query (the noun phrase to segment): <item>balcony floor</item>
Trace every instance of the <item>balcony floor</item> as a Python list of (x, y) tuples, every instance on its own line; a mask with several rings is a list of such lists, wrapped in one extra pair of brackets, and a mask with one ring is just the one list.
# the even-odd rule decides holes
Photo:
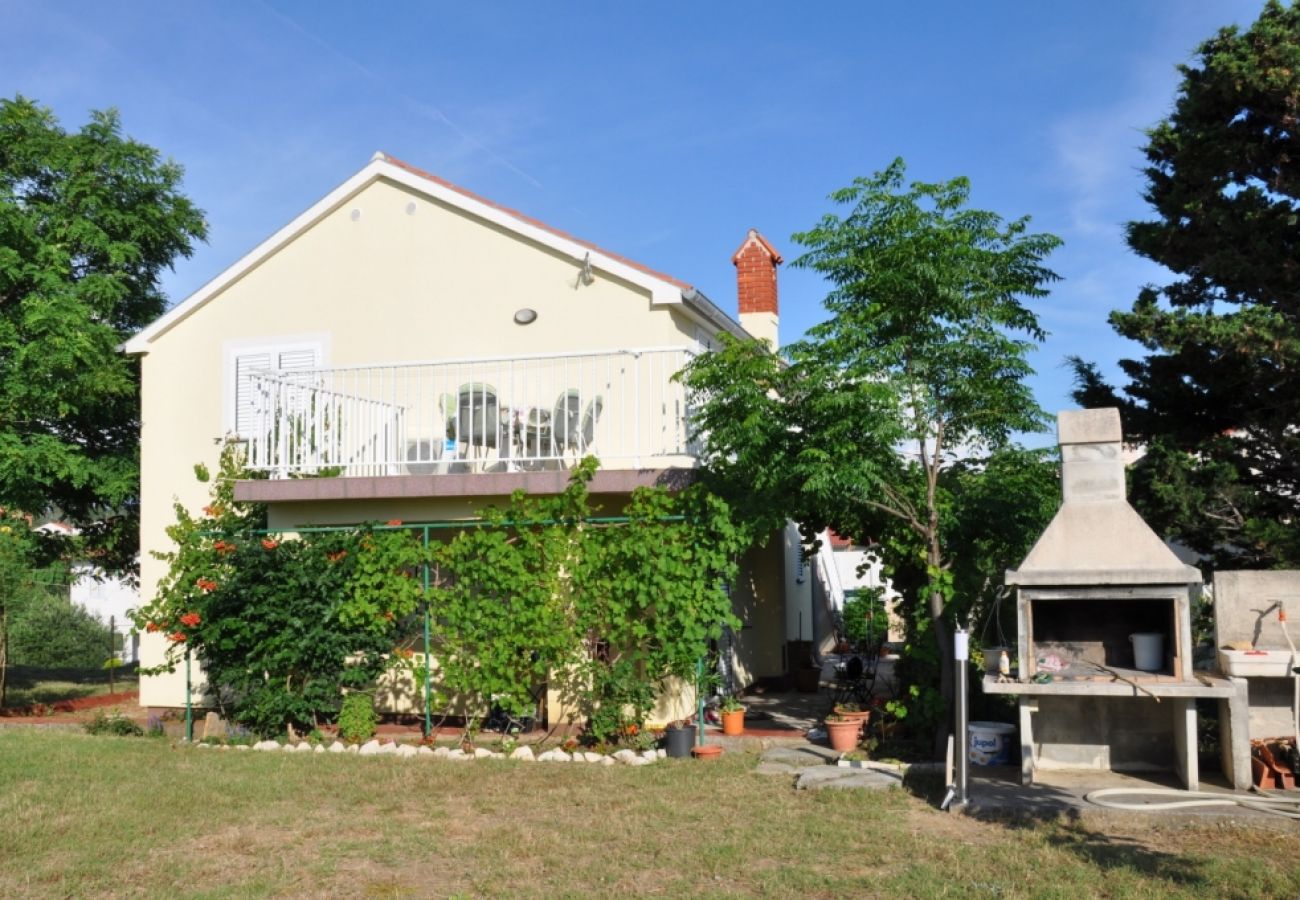
[[(235, 486), (235, 499), (242, 502), (279, 503), (322, 501), (507, 496), (517, 490), (536, 495), (559, 494), (568, 486), (570, 472), (566, 470), (535, 471), (283, 479), (238, 481)], [(597, 470), (589, 487), (592, 494), (626, 494), (638, 487), (659, 486), (681, 490), (695, 479), (695, 470), (687, 468)]]

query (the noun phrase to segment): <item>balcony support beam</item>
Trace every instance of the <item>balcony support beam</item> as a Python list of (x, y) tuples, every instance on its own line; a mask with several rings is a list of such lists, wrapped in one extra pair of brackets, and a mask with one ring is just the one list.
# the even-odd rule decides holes
[[(568, 487), (568, 470), (537, 471), (314, 478), (277, 480), (242, 480), (235, 483), (235, 499), (240, 502), (281, 503), (350, 500), (370, 500), (507, 496), (517, 489), (535, 495), (560, 494)], [(694, 480), (697, 471), (689, 468), (598, 469), (589, 487), (591, 494), (626, 494), (638, 487), (655, 486), (682, 489)]]

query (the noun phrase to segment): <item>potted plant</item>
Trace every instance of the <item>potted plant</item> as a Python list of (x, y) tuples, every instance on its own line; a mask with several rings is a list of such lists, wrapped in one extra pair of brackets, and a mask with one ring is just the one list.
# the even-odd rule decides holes
[(665, 731), (665, 748), (667, 756), (673, 758), (688, 758), (691, 754), (691, 748), (695, 741), (696, 728), (685, 719), (671, 722)]
[(829, 741), (831, 748), (838, 752), (848, 752), (854, 750), (858, 743), (861, 726), (858, 721), (836, 714), (832, 714), (826, 718), (825, 723)]
[(870, 714), (870, 709), (864, 709), (858, 704), (854, 702), (847, 702), (849, 703), (836, 704), (833, 709), (833, 713), (844, 719), (855, 721), (859, 723), (859, 733), (865, 730), (869, 720)]
[(999, 672), (999, 666), (1001, 659), (1004, 654), (1009, 654), (1009, 648), (1004, 645), (987, 645), (982, 648), (984, 663), (985, 674), (998, 676)]
[(719, 709), (723, 734), (731, 736), (742, 735), (744, 728), (744, 718), (745, 708), (733, 695), (722, 698)]

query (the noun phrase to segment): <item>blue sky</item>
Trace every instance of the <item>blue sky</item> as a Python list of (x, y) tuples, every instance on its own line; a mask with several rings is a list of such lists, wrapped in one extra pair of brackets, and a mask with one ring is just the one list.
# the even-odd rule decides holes
[[(1147, 214), (1140, 196), (1143, 131), (1171, 109), (1179, 64), (1221, 25), (1252, 22), (1262, 2), (1179, 0), (1060, 2), (769, 4), (758, 3), (620, 4), (232, 2), (20, 3), (0, 1), (0, 92), (23, 94), (51, 107), (69, 130), (81, 126), (88, 110), (116, 106), (127, 132), (186, 166), (185, 189), (208, 214), (211, 239), (165, 279), (170, 298), (181, 300), (359, 168), (378, 148), (554, 225), (693, 283), (729, 312), (736, 306), (732, 253), (749, 227), (757, 227), (792, 260), (799, 250), (789, 239), (831, 209), (826, 194), (903, 156), (917, 181), (970, 176), (973, 204), (1010, 218), (1031, 214), (1034, 230), (1054, 232), (1066, 242), (1049, 263), (1064, 279), (1036, 309), (1052, 337), (1035, 356), (1037, 398), (1050, 411), (1069, 407), (1068, 353), (1095, 360), (1107, 371), (1135, 349), (1116, 338), (1105, 322), (1109, 309), (1128, 306), (1143, 283), (1163, 279), (1160, 270), (1126, 250), (1121, 224)], [(786, 269), (781, 276), (781, 328), (787, 342), (823, 317), (824, 286), (814, 275)]]

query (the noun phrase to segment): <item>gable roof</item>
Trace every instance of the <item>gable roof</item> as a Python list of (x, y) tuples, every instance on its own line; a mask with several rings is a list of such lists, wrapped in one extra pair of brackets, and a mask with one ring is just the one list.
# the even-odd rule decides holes
[(611, 260), (615, 260), (654, 278), (670, 283), (685, 291), (693, 289), (690, 284), (604, 249), (595, 244), (565, 232), (511, 208), (504, 206), (394, 157), (383, 155), (387, 161), (419, 177), (460, 195), (469, 201), (486, 206), (505, 214), (520, 222), (540, 229), (560, 239), (582, 246)]
[(611, 252), (474, 193), (430, 173), (378, 151), (363, 168), (217, 276), (122, 344), (123, 351), (133, 354), (148, 352), (149, 344), (223, 292), (229, 286), (375, 181), (384, 178), (572, 258), (580, 266), (589, 255), (591, 266), (649, 291), (653, 304), (684, 304), (694, 313), (739, 336), (748, 336), (741, 326), (688, 283)]

